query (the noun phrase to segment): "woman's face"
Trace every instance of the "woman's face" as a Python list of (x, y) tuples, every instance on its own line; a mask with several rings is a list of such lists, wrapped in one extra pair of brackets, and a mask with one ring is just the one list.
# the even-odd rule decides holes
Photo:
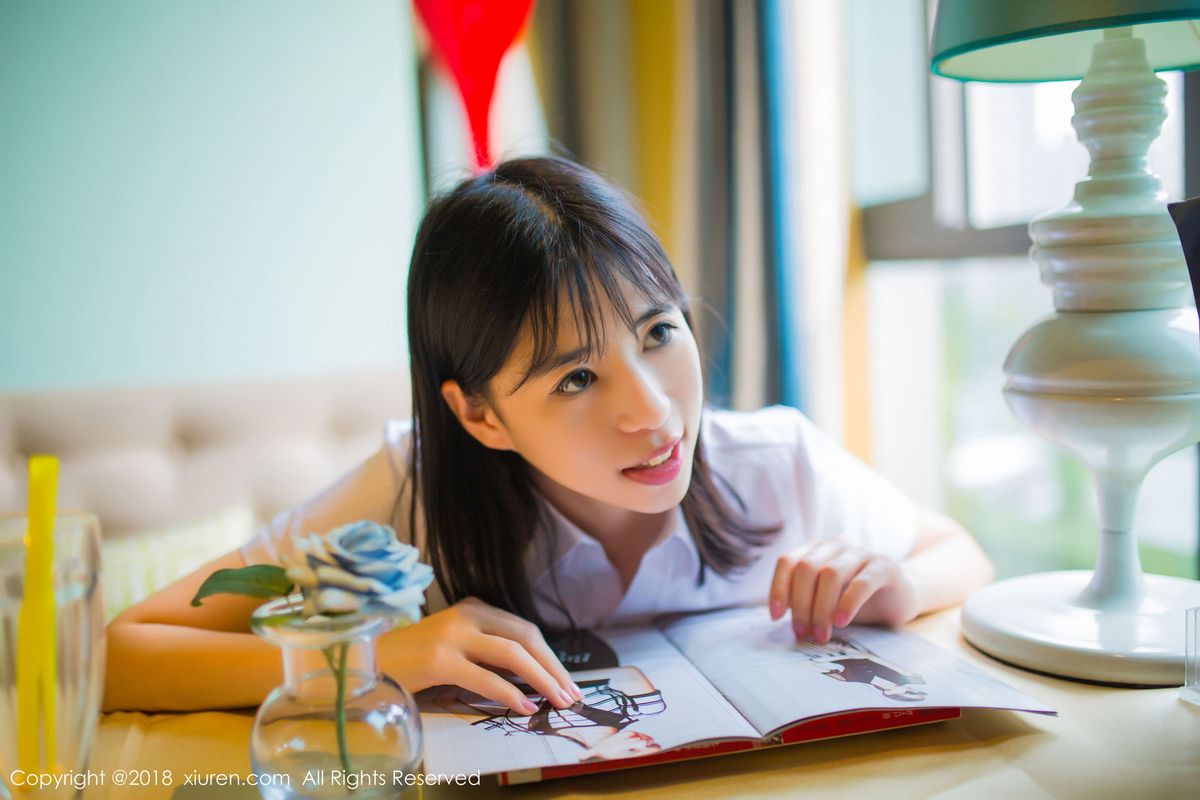
[(635, 324), (631, 330), (607, 302), (602, 319), (603, 344), (586, 362), (579, 353), (583, 345), (568, 304), (560, 308), (557, 353), (552, 368), (521, 383), (533, 356), (533, 340), (527, 329), (504, 368), (491, 380), (489, 409), (505, 436), (499, 442), (523, 456), (540, 474), (539, 487), (549, 495), (566, 493), (575, 505), (588, 500), (634, 512), (658, 514), (679, 504), (688, 490), (702, 403), (701, 369), (696, 342), (678, 306), (655, 307), (626, 284), (623, 295)]

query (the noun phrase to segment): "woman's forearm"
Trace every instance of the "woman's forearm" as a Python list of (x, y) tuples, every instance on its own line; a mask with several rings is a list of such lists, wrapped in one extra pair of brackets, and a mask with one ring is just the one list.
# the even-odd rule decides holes
[(972, 593), (989, 582), (995, 573), (991, 561), (968, 532), (952, 520), (939, 514), (928, 514), (923, 516), (925, 546), (918, 548), (904, 561), (903, 566), (917, 586), (919, 615), (961, 603)]
[(107, 634), (107, 663), (103, 710), (183, 711), (257, 706), (283, 678), (279, 649), (252, 634), (209, 630), (178, 625), (137, 622), (110, 625)]

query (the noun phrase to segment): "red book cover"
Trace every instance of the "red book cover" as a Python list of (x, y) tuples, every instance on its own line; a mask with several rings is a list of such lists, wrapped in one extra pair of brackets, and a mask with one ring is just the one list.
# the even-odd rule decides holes
[(925, 724), (959, 718), (962, 712), (960, 708), (920, 708), (914, 709), (861, 711), (799, 723), (768, 739), (755, 741), (735, 740), (719, 741), (688, 746), (640, 757), (590, 762), (565, 766), (538, 768), (513, 772), (502, 772), (497, 777), (500, 785), (515, 785), (589, 774), (696, 759), (813, 741)]

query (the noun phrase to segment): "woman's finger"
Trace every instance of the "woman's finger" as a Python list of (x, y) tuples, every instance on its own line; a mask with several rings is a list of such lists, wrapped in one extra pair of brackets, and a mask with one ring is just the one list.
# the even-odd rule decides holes
[(506, 706), (519, 715), (528, 716), (536, 712), (537, 704), (523, 693), (517, 686), (492, 672), (468, 661), (464, 660), (460, 668), (454, 672), (454, 683), (462, 688)]
[(780, 619), (791, 604), (790, 596), (793, 583), (792, 573), (800, 562), (807, 562), (811, 564), (819, 564), (837, 555), (842, 547), (841, 543), (830, 540), (823, 540), (805, 545), (779, 557), (774, 572), (768, 597), (768, 606), (772, 620)]
[(464, 651), (472, 661), (480, 662), (507, 670), (523, 680), (558, 708), (567, 708), (575, 702), (575, 698), (525, 649), (524, 645), (512, 639), (484, 634), (469, 642)]
[(855, 618), (864, 605), (885, 584), (886, 566), (876, 560), (871, 560), (865, 564), (847, 584), (834, 610), (833, 623), (834, 627), (844, 627)]
[(537, 626), (515, 615), (490, 606), (479, 609), (477, 622), (481, 631), (488, 634), (513, 640), (521, 644), (543, 669), (554, 677), (561, 689), (566, 690), (573, 700), (582, 700), (582, 694), (571, 678), (568, 672), (546, 642)]
[(863, 566), (865, 560), (851, 552), (847, 552), (820, 568), (817, 573), (811, 617), (811, 629), (814, 640), (823, 644), (831, 638), (834, 610), (845, 586)]
[(792, 625), (794, 633), (797, 639), (803, 639), (811, 630), (811, 611), (816, 579), (816, 573), (817, 567), (805, 560), (800, 560), (793, 567), (791, 577), (790, 605), (792, 616)]
[(538, 663), (557, 680), (561, 688), (565, 690), (574, 701), (582, 701), (583, 697), (581, 690), (571, 678), (569, 673), (545, 640), (541, 632), (536, 626), (529, 624), (528, 630), (519, 635), (523, 638), (518, 639)]
[(771, 619), (776, 620), (780, 619), (789, 605), (792, 573), (796, 563), (796, 559), (788, 554), (778, 557), (768, 596), (768, 606)]

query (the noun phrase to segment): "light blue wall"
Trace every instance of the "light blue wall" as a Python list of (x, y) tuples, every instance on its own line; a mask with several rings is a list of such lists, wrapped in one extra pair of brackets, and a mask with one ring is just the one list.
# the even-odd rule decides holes
[(405, 269), (423, 201), (412, 19), (408, 0), (110, 0), (106, 2), (6, 1), (0, 8), (0, 390), (152, 384), (329, 373), (402, 363)]

